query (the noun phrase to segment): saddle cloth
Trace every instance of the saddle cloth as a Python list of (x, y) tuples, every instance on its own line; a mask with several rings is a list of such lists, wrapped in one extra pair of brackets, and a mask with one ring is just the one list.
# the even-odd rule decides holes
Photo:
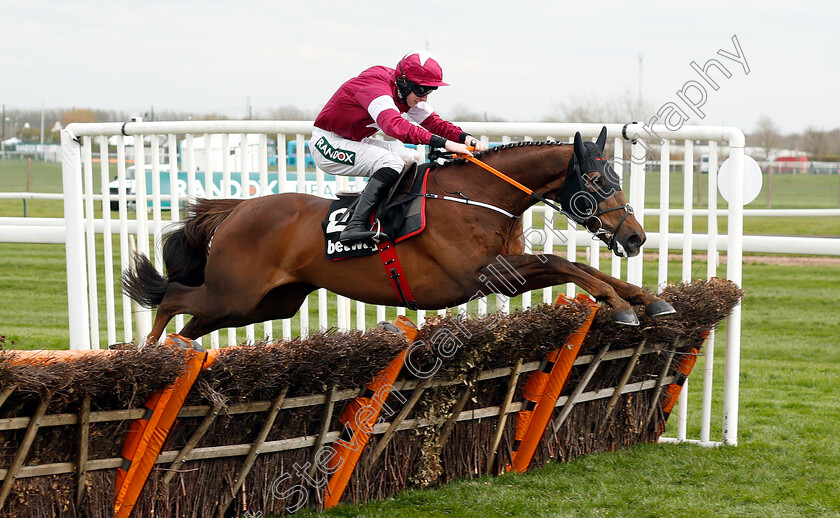
[[(378, 218), (382, 232), (386, 233), (395, 244), (417, 235), (426, 228), (426, 203), (427, 181), (430, 164), (424, 164), (415, 169), (410, 169), (395, 183), (395, 187), (386, 199), (371, 216), (371, 226)], [(346, 246), (339, 242), (340, 233), (345, 227), (352, 213), (352, 209), (358, 201), (359, 193), (338, 193), (338, 199), (332, 202), (322, 225), (325, 241), (325, 257), (334, 260), (378, 254), (376, 243), (371, 239)], [(398, 192), (397, 187), (410, 182), (409, 192)], [(415, 178), (407, 178), (413, 173)]]

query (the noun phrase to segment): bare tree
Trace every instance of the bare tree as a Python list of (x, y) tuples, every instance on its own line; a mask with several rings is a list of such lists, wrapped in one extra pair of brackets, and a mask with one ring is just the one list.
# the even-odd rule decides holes
[(827, 133), (827, 148), (826, 152), (828, 156), (825, 156), (826, 160), (834, 161), (838, 161), (840, 158), (840, 128), (835, 128), (835, 129)]
[(503, 122), (505, 119), (496, 115), (486, 111), (482, 112), (477, 111), (463, 104), (456, 104), (447, 115), (446, 119), (461, 122)]
[(827, 133), (812, 126), (809, 126), (802, 135), (802, 147), (813, 159), (817, 159), (827, 151), (829, 143), (829, 139)]
[(763, 115), (758, 119), (754, 132), (751, 137), (756, 146), (762, 148), (764, 152), (764, 159), (769, 160), (772, 150), (778, 148), (782, 142), (782, 137), (777, 126), (769, 116)]
[(76, 123), (84, 123), (97, 122), (98, 120), (96, 115), (93, 110), (87, 109), (72, 109), (64, 112), (61, 116), (60, 120), (63, 127), (75, 122)]
[(276, 107), (267, 110), (268, 118), (272, 120), (314, 120), (314, 115), (309, 111), (301, 109), (294, 105), (284, 105)]
[[(779, 147), (782, 142), (782, 137), (777, 126), (769, 116), (762, 115), (756, 123), (756, 127), (750, 139), (756, 146), (762, 148), (764, 152), (764, 159), (769, 160), (772, 150)], [(766, 205), (767, 209), (772, 207), (772, 166), (767, 167), (766, 192), (767, 197)]]
[(640, 101), (629, 90), (625, 90), (618, 95), (611, 97), (598, 97), (593, 94), (586, 96), (574, 96), (568, 101), (555, 103), (543, 120), (547, 122), (625, 122), (642, 120), (647, 121), (656, 113), (650, 102)]

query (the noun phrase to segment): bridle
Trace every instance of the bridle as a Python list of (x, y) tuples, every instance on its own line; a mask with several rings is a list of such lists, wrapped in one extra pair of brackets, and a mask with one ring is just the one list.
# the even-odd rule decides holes
[[(608, 236), (607, 247), (609, 250), (614, 251), (616, 243), (616, 237), (622, 225), (628, 216), (634, 213), (633, 208), (628, 204), (625, 205), (604, 210), (590, 216), (588, 221), (597, 220), (599, 227), (594, 231), (589, 228), (589, 222), (586, 223), (587, 230), (592, 234), (593, 239), (599, 239), (603, 236)], [(599, 216), (612, 211), (621, 210), (622, 208), (626, 211), (620, 220), (614, 232), (607, 231), (603, 226)]]
[[(593, 143), (585, 143), (589, 153), (580, 161), (573, 152), (568, 165), (564, 182), (558, 190), (557, 195), (564, 215), (587, 229), (592, 235), (593, 239), (604, 239), (609, 250), (614, 251), (617, 245), (616, 238), (624, 222), (634, 211), (629, 204), (602, 210), (600, 204), (622, 189), (617, 176)], [(601, 218), (602, 215), (619, 210), (625, 211), (614, 231), (610, 232), (604, 228)], [(593, 185), (593, 179), (584, 176), (580, 165), (587, 165), (587, 171), (597, 171), (600, 175), (601, 185)], [(595, 190), (589, 190), (591, 185)]]

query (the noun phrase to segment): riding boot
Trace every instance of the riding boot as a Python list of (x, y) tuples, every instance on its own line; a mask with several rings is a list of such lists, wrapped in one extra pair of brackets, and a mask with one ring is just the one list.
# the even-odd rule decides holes
[[(391, 182), (386, 182), (381, 179), (375, 173), (369, 180), (366, 186), (362, 192), (350, 220), (340, 235), (339, 241), (343, 244), (366, 240), (376, 236), (378, 232), (370, 230), (369, 217), (379, 203), (387, 194), (389, 190)], [(383, 233), (378, 231), (379, 239), (390, 239)]]

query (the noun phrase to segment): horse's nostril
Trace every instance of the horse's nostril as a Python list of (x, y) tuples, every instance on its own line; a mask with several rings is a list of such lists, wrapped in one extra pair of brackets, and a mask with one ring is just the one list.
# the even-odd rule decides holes
[(643, 240), (640, 235), (636, 234), (632, 234), (628, 239), (628, 244), (634, 246), (640, 246), (643, 242)]

